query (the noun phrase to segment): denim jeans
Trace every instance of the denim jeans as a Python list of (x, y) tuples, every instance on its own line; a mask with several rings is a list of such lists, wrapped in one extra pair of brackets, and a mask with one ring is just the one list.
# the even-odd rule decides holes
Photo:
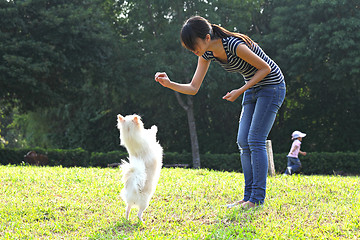
[(302, 166), (300, 161), (299, 158), (292, 157), (288, 157), (288, 160), (287, 167), (290, 167), (291, 168), (291, 172), (289, 173), (287, 169), (285, 172), (286, 174), (290, 174), (290, 175), (294, 173), (299, 172), (299, 170), (300, 170)]
[(265, 142), (275, 120), (278, 110), (284, 101), (286, 89), (284, 82), (274, 85), (261, 86), (246, 90), (243, 96), (242, 111), (240, 116), (237, 143), (240, 150), (241, 162), (245, 180), (244, 201), (249, 201), (256, 204), (263, 204), (266, 193), (266, 184), (268, 167), (268, 163)]

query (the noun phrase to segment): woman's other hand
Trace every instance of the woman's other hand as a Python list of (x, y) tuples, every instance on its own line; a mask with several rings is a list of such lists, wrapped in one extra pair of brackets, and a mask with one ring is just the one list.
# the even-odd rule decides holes
[(231, 90), (233, 91), (229, 92), (224, 96), (223, 95), (223, 99), (233, 102), (243, 93), (241, 89), (237, 89), (235, 90)]
[(155, 81), (160, 83), (162, 86), (167, 87), (168, 87), (170, 83), (170, 79), (169, 78), (165, 72), (157, 72), (155, 75)]

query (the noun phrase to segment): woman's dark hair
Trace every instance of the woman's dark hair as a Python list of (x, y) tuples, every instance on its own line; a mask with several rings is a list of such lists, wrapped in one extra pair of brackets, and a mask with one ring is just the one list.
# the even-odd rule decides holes
[(215, 24), (211, 24), (209, 21), (202, 17), (198, 16), (195, 16), (188, 19), (184, 24), (182, 28), (180, 33), (181, 41), (184, 47), (190, 50), (194, 51), (196, 46), (196, 38), (205, 39), (208, 33), (213, 39), (222, 38), (233, 36), (241, 39), (251, 48), (254, 43), (252, 39), (251, 39), (246, 35), (238, 33), (231, 32), (222, 27)]

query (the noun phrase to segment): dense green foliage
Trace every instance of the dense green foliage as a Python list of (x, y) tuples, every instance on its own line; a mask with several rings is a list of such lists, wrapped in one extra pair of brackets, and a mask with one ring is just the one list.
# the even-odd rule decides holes
[[(264, 27), (264, 44), (270, 55), (275, 56), (285, 75), (287, 83), (287, 95), (285, 103), (280, 112), (277, 126), (273, 131), (273, 139), (282, 139), (284, 129), (288, 132), (297, 129), (301, 129), (309, 134), (304, 144), (310, 151), (357, 151), (360, 147), (360, 143), (357, 139), (358, 131), (354, 130), (360, 125), (360, 82), (359, 78), (360, 70), (360, 31), (360, 6), (359, 1), (349, 0), (323, 1), (306, 0), (297, 2), (286, 0), (279, 0), (272, 3), (269, 7), (264, 9), (264, 14), (270, 15), (268, 23)], [(280, 127), (283, 130), (277, 131)]]
[[(308, 133), (301, 148), (309, 152), (357, 151), (360, 147), (356, 130), (360, 123), (359, 117), (360, 89), (359, 85), (360, 43), (360, 4), (353, 0), (338, 0), (332, 1), (314, 0), (294, 1), (286, 0), (272, 1), (232, 0), (144, 1), (102, 1), (96, 0), (80, 1), (15, 0), (0, 2), (0, 147), (82, 148), (90, 152), (106, 152), (119, 150), (118, 131), (115, 126), (117, 114), (140, 113), (147, 128), (156, 123), (159, 129), (159, 139), (166, 152), (191, 152), (191, 146), (186, 113), (180, 106), (173, 92), (153, 82), (156, 71), (166, 71), (172, 80), (180, 82), (189, 82), (196, 67), (196, 57), (181, 47), (178, 34), (182, 24), (189, 16), (198, 14), (229, 29), (250, 35), (281, 68), (286, 78), (287, 96), (270, 136), (275, 153), (285, 152), (289, 150), (291, 143), (289, 138), (292, 131), (299, 130)], [(240, 87), (243, 83), (241, 75), (227, 73), (215, 64), (211, 64), (209, 71), (198, 94), (193, 97), (181, 96), (185, 103), (192, 103), (201, 153), (237, 153), (236, 139), (241, 99), (231, 104), (221, 98), (227, 91)]]
[[(3, 103), (0, 112), (8, 113), (9, 106), (16, 106), (13, 110), (14, 115), (8, 114), (1, 119), (4, 129), (3, 133), (9, 140), (9, 146), (21, 143), (27, 146), (56, 147), (69, 148), (79, 147), (96, 148), (105, 144), (93, 140), (94, 133), (90, 130), (104, 128), (101, 119), (107, 112), (107, 107), (113, 99), (111, 95), (114, 90), (111, 85), (113, 81), (120, 81), (120, 77), (113, 79), (114, 75), (119, 75), (117, 63), (119, 58), (116, 54), (119, 50), (118, 38), (113, 29), (109, 17), (106, 13), (103, 1), (73, 1), (69, 3), (65, 1), (43, 1), (1, 1), (0, 27), (1, 33), (0, 54), (0, 97)], [(13, 120), (10, 129), (6, 129), (9, 116)], [(101, 137), (97, 131), (96, 136)]]
[[(6, 165), (10, 164), (17, 165), (25, 164), (24, 155), (31, 150), (35, 151), (39, 154), (44, 154), (48, 156), (49, 160), (49, 166), (54, 166), (73, 167), (77, 166), (88, 167), (106, 167), (110, 164), (115, 163), (121, 163), (121, 160), (127, 160), (128, 154), (124, 151), (113, 151), (105, 153), (97, 152), (88, 152), (82, 149), (62, 150), (64, 149), (44, 149), (40, 148), (30, 149), (13, 149), (5, 148), (0, 150), (0, 165)], [(334, 175), (332, 174), (349, 175), (360, 175), (359, 163), (360, 153), (342, 152), (331, 153), (323, 152), (314, 152), (300, 158), (302, 165), (301, 173), (309, 175), (315, 174)], [(242, 172), (239, 153), (227, 154), (215, 154), (207, 153), (201, 154), (202, 164), (202, 168), (220, 171), (229, 171)], [(174, 166), (178, 164), (184, 165), (191, 168), (192, 164), (191, 153), (164, 152), (163, 166)], [(278, 174), (285, 171), (287, 163), (287, 154), (274, 154), (274, 161), (275, 169)]]
[(0, 100), (11, 103), (16, 100), (16, 105), (21, 107), (25, 111), (35, 110), (44, 107), (54, 107), (75, 102), (85, 97), (90, 92), (82, 90), (94, 82), (96, 83), (101, 76), (101, 81), (106, 81), (109, 59), (116, 46), (113, 41), (114, 34), (110, 25), (106, 20), (105, 12), (101, 10), (100, 1), (95, 0), (89, 1), (70, 1), (38, 1), (1, 1), (0, 68)]
[(121, 175), (119, 169), (0, 166), (0, 239), (91, 239), (95, 240), (120, 239), (182, 239), (224, 239), (354, 239), (360, 239), (360, 211), (359, 198), (360, 186), (358, 177), (321, 176), (278, 176), (269, 178), (265, 205), (255, 210), (246, 211), (239, 208), (226, 209), (225, 205), (240, 199), (244, 185), (242, 173), (186, 169), (163, 169), (154, 196), (144, 214), (145, 224), (138, 223), (135, 209), (131, 213), (129, 222), (124, 219), (125, 204), (119, 197), (122, 188)]

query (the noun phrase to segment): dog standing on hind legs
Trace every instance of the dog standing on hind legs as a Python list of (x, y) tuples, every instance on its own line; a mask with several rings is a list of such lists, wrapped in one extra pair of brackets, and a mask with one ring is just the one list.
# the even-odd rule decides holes
[(141, 222), (143, 222), (142, 216), (144, 211), (149, 205), (150, 200), (154, 193), (159, 179), (162, 165), (163, 149), (156, 139), (157, 128), (154, 124), (150, 129), (145, 129), (143, 123), (138, 115), (129, 115), (124, 117), (118, 113), (117, 118), (117, 126), (120, 132), (120, 143), (127, 149), (129, 156), (129, 163), (123, 160), (121, 165), (122, 171), (122, 180), (124, 184), (124, 187), (121, 192), (122, 199), (126, 202), (125, 216), (128, 221), (131, 208), (134, 206), (138, 208), (138, 217)]

